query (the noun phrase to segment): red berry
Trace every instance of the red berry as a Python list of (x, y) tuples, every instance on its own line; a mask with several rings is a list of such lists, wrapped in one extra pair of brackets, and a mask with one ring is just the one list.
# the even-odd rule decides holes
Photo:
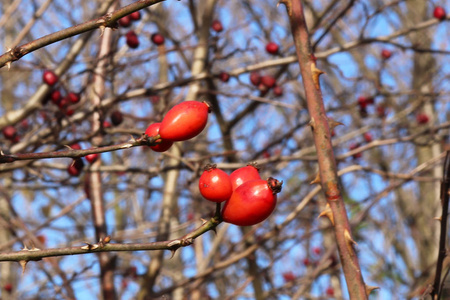
[(162, 36), (162, 35), (158, 33), (153, 33), (151, 37), (151, 41), (156, 45), (160, 45), (164, 44), (165, 40), (164, 36)]
[(384, 105), (381, 104), (377, 106), (376, 109), (378, 117), (383, 118), (387, 117), (386, 116), (386, 109)]
[(51, 93), (50, 97), (52, 102), (53, 103), (57, 105), (58, 105), (62, 98), (61, 92), (58, 90), (53, 90)]
[(382, 58), (384, 59), (388, 59), (392, 56), (392, 52), (390, 50), (384, 49), (383, 49), (381, 53)]
[(39, 235), (35, 238), (37, 238), (41, 244), (45, 244), (46, 242), (46, 236), (44, 235)]
[(261, 81), (261, 77), (259, 73), (255, 71), (250, 73), (250, 81), (254, 86), (258, 86), (259, 85)]
[(9, 126), (4, 127), (2, 131), (3, 134), (6, 139), (10, 140), (14, 140), (15, 136), (16, 138), (17, 133), (16, 129), (11, 125), (7, 125)]
[(130, 15), (127, 15), (118, 20), (119, 25), (122, 27), (126, 28), (130, 26), (131, 26), (131, 20), (132, 22)]
[(275, 96), (279, 97), (283, 95), (283, 90), (280, 86), (276, 85), (273, 89), (273, 92)]
[(275, 86), (276, 82), (275, 78), (269, 75), (266, 75), (261, 77), (261, 83), (266, 87), (269, 89)]
[(295, 280), (296, 276), (292, 273), (294, 272), (288, 271), (290, 272), (286, 272), (282, 274), (283, 278), (286, 281), (284, 282), (289, 282)]
[(58, 105), (58, 107), (62, 110), (63, 110), (69, 105), (69, 101), (67, 97), (62, 98), (59, 102)]
[(150, 100), (153, 104), (157, 104), (159, 102), (160, 98), (160, 96), (158, 95), (152, 95), (150, 96)]
[(446, 12), (444, 8), (440, 6), (436, 6), (433, 12), (434, 17), (440, 20), (444, 20), (446, 17)]
[(79, 102), (80, 100), (80, 95), (76, 93), (72, 92), (69, 92), (67, 96), (68, 100), (72, 103), (75, 104)]
[(223, 82), (228, 82), (230, 77), (230, 76), (227, 72), (223, 72), (223, 70), (219, 75), (219, 79)]
[(304, 258), (303, 260), (303, 264), (306, 266), (309, 266), (310, 264), (310, 260), (308, 258)]
[(137, 34), (133, 31), (128, 31), (125, 36), (126, 38), (126, 42), (129, 47), (133, 49), (136, 49), (139, 45), (139, 40)]
[(65, 110), (65, 115), (68, 116), (72, 116), (74, 113), (75, 112), (73, 108), (69, 107), (68, 106)]
[(427, 114), (423, 113), (420, 113), (416, 115), (416, 119), (418, 124), (425, 124), (429, 122), (429, 118)]
[[(360, 144), (358, 143), (354, 143), (349, 146), (349, 150), (353, 150), (356, 149), (360, 147)], [(362, 156), (362, 152), (357, 152), (359, 153), (353, 154), (353, 158), (356, 159), (361, 158)]]
[(172, 141), (181, 141), (190, 139), (198, 135), (205, 128), (208, 119), (209, 107), (205, 102), (191, 101), (185, 101), (179, 104), (178, 104), (169, 110), (162, 120), (159, 132), (162, 139)]
[(217, 32), (221, 32), (223, 31), (223, 27), (221, 22), (219, 20), (215, 20), (213, 21), (211, 26), (213, 30)]
[(361, 97), (358, 97), (358, 101), (357, 99), (359, 107), (365, 109), (369, 103), (368, 102), (366, 97), (363, 96), (359, 96)]
[(261, 222), (268, 218), (275, 208), (277, 199), (277, 193), (281, 191), (282, 182), (270, 177), (267, 181), (262, 179), (258, 180), (247, 181), (234, 190), (229, 200), (225, 202), (225, 204), (222, 210), (222, 217), (225, 222), (241, 226), (250, 226)]
[[(172, 145), (173, 143), (174, 142), (165, 140), (159, 139), (155, 141), (157, 142), (161, 142), (159, 144), (154, 146), (150, 146), (151, 149), (156, 152), (163, 152), (167, 151)], [(146, 134), (151, 137), (159, 134), (159, 130), (161, 125), (161, 123), (153, 123), (146, 129), (145, 134)]]
[(69, 165), (67, 170), (70, 175), (75, 177), (79, 176), (84, 166), (83, 160), (81, 158), (77, 158), (75, 159), (74, 159), (70, 165)]
[(312, 250), (315, 255), (320, 255), (322, 251), (323, 250), (319, 247), (314, 247)]
[(129, 16), (132, 21), (137, 21), (141, 19), (141, 15), (140, 11), (136, 11), (132, 13)]
[(3, 288), (4, 288), (5, 291), (9, 293), (11, 293), (13, 287), (11, 283), (6, 283)]
[(334, 289), (332, 287), (328, 287), (326, 290), (326, 295), (329, 296), (334, 296)]
[(56, 74), (49, 70), (45, 70), (43, 74), (43, 82), (50, 86), (51, 86), (55, 85), (58, 81), (58, 76)]
[(269, 42), (266, 46), (266, 51), (270, 54), (274, 55), (278, 54), (279, 48), (278, 44), (277, 44), (273, 42)]
[(116, 126), (120, 125), (123, 121), (123, 116), (121, 112), (117, 110), (116, 110), (111, 113), (111, 123), (115, 126)]
[(248, 181), (261, 179), (258, 168), (254, 165), (250, 164), (248, 165), (240, 168), (234, 171), (230, 174), (230, 178), (232, 185), (233, 192), (238, 186), (239, 186)]
[(111, 123), (105, 120), (102, 125), (103, 125), (103, 128), (108, 128), (112, 127)]
[(99, 154), (97, 153), (92, 153), (94, 154), (89, 154), (85, 156), (86, 160), (91, 164), (96, 161), (99, 157)]
[(365, 132), (364, 135), (363, 135), (366, 142), (369, 143), (373, 140), (371, 133), (367, 132)]
[(70, 145), (70, 148), (74, 150), (81, 150), (81, 146), (77, 143)]
[(228, 200), (231, 196), (233, 192), (232, 187), (231, 181), (229, 175), (221, 169), (216, 168), (216, 165), (207, 165), (199, 180), (199, 188), (200, 192), (204, 198), (213, 202), (222, 202)]

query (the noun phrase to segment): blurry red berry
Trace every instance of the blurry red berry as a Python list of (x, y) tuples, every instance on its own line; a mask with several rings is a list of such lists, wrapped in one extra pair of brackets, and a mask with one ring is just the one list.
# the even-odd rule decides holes
[(153, 33), (151, 37), (151, 41), (156, 45), (160, 45), (164, 44), (165, 40), (164, 36), (163, 36), (159, 33)]
[[(353, 150), (359, 148), (360, 146), (360, 144), (358, 143), (354, 143), (349, 146), (349, 150)], [(362, 156), (362, 152), (359, 152), (355, 154), (354, 153), (352, 157), (355, 159), (361, 158)]]
[(278, 54), (279, 48), (278, 44), (277, 44), (273, 42), (269, 42), (266, 46), (266, 51), (270, 54), (274, 55)]
[(125, 36), (126, 38), (126, 42), (129, 47), (133, 49), (136, 49), (139, 45), (139, 40), (137, 34), (133, 31), (128, 31)]
[(7, 125), (9, 126), (4, 127), (2, 131), (3, 134), (5, 138), (9, 140), (13, 140), (17, 134), (17, 132), (15, 128), (11, 125)]
[(151, 95), (150, 97), (150, 101), (154, 104), (158, 103), (160, 99), (160, 96), (158, 95)]
[(69, 107), (68, 106), (65, 110), (65, 115), (68, 116), (72, 116), (74, 113), (75, 112), (73, 108)]
[(366, 97), (362, 96), (359, 96), (357, 102), (358, 100), (358, 104), (360, 108), (366, 108), (369, 103), (368, 102)]
[(79, 102), (80, 100), (80, 95), (74, 92), (69, 92), (67, 96), (68, 100), (72, 103), (75, 104)]
[(433, 16), (438, 19), (440, 20), (444, 20), (446, 17), (446, 12), (444, 8), (440, 6), (436, 6), (433, 12)]
[(334, 296), (334, 289), (332, 287), (328, 287), (326, 290), (326, 295), (329, 296)]
[(276, 82), (275, 78), (269, 75), (265, 75), (261, 77), (261, 82), (263, 85), (269, 89), (275, 86)]
[(58, 105), (60, 101), (62, 98), (61, 92), (58, 90), (53, 90), (51, 93), (50, 97), (52, 102), (53, 103), (57, 105)]
[(384, 59), (388, 59), (392, 56), (392, 52), (390, 50), (384, 49), (383, 49), (381, 53), (382, 58)]
[(94, 154), (89, 154), (85, 156), (86, 160), (91, 164), (96, 161), (99, 157), (99, 154), (97, 153), (92, 153)]
[(118, 20), (119, 25), (122, 27), (126, 28), (130, 26), (131, 26), (131, 20), (132, 22), (130, 15), (127, 15)]
[(58, 81), (58, 76), (56, 74), (49, 70), (45, 70), (43, 74), (43, 82), (50, 86), (51, 86), (55, 85)]
[(132, 13), (129, 16), (132, 21), (137, 21), (141, 19), (141, 15), (140, 11), (136, 11)]
[(259, 73), (255, 71), (254, 71), (250, 73), (250, 81), (254, 86), (258, 86), (261, 82), (261, 77)]
[(386, 116), (386, 109), (384, 105), (381, 104), (377, 106), (376, 109), (378, 117), (383, 118), (387, 117)]
[(111, 119), (111, 123), (115, 126), (116, 126), (120, 125), (123, 121), (123, 115), (120, 111), (116, 110), (112, 112), (110, 117)]
[(309, 266), (311, 262), (310, 261), (308, 258), (304, 258), (303, 260), (303, 264), (306, 266)]
[(279, 97), (283, 95), (283, 90), (280, 86), (276, 85), (273, 89), (273, 92), (275, 96)]
[(223, 31), (223, 27), (221, 22), (219, 20), (215, 20), (213, 21), (211, 26), (213, 30), (217, 32), (221, 32)]
[(219, 75), (219, 79), (223, 82), (228, 82), (230, 78), (230, 75), (226, 72), (222, 71)]
[(70, 148), (74, 150), (81, 150), (81, 146), (77, 143), (70, 145)]
[(371, 133), (367, 132), (365, 132), (364, 135), (363, 135), (366, 142), (369, 143), (373, 140)]
[(319, 247), (314, 247), (312, 250), (315, 255), (320, 255), (322, 251), (323, 250)]
[(416, 115), (416, 119), (418, 124), (425, 124), (429, 122), (429, 118), (427, 114), (423, 113), (420, 113)]
[(108, 128), (112, 127), (111, 123), (105, 120), (102, 125), (103, 125), (103, 128)]
[(288, 271), (290, 272), (286, 272), (282, 274), (283, 278), (286, 281), (284, 282), (289, 282), (295, 280), (296, 276), (292, 273), (294, 272)]
[(11, 293), (12, 291), (13, 286), (12, 285), (11, 283), (6, 283), (3, 287), (6, 292)]

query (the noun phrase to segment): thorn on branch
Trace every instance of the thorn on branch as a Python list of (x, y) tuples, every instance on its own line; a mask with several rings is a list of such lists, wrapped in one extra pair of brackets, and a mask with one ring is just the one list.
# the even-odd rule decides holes
[(325, 216), (328, 217), (333, 226), (335, 225), (334, 221), (334, 217), (330, 206), (327, 202), (327, 204), (324, 210), (319, 214), (318, 218)]
[(377, 286), (370, 286), (366, 285), (366, 293), (369, 298), (370, 293), (374, 290), (379, 289), (381, 288)]
[(325, 74), (325, 72), (317, 68), (315, 63), (314, 62), (310, 64), (312, 65), (311, 66), (312, 78), (316, 89), (319, 90), (320, 88), (320, 84), (319, 77), (321, 74)]
[(315, 184), (319, 184), (321, 182), (321, 178), (319, 172), (317, 172), (315, 177), (310, 183), (310, 185)]
[(352, 238), (348, 230), (346, 228), (344, 232), (344, 237), (346, 242), (349, 253), (353, 256), (354, 256), (354, 251), (353, 247), (358, 245)]
[(280, 4), (284, 4), (286, 7), (288, 15), (290, 16), (292, 15), (291, 8), (291, 4), (290, 0), (279, 0), (279, 2), (277, 4), (277, 8), (278, 8)]

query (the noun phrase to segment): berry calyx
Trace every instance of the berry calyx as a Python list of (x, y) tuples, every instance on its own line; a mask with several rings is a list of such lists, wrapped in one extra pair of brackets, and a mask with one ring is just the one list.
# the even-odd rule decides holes
[[(168, 150), (173, 144), (173, 143), (174, 142), (161, 139), (156, 140), (156, 142), (160, 143), (154, 146), (149, 146), (153, 151), (158, 152), (164, 152)], [(161, 125), (161, 123), (152, 123), (154, 124), (149, 125), (145, 132), (145, 134), (149, 136), (150, 137), (156, 136), (159, 134), (159, 130)]]
[(440, 6), (436, 6), (433, 12), (433, 16), (437, 19), (441, 20), (445, 20), (446, 16), (446, 12), (444, 8)]
[(204, 198), (210, 201), (219, 203), (228, 200), (231, 196), (233, 192), (230, 178), (228, 174), (222, 170), (217, 168), (215, 164), (208, 164), (204, 169), (204, 171), (200, 177), (199, 182), (199, 190)]
[(223, 31), (223, 27), (222, 23), (218, 20), (215, 20), (213, 21), (211, 26), (214, 31), (219, 33)]
[(154, 44), (159, 46), (160, 45), (164, 44), (165, 40), (164, 36), (159, 33), (154, 33), (153, 35), (152, 33), (151, 40)]
[(274, 55), (278, 54), (279, 50), (279, 45), (274, 42), (269, 42), (266, 46), (266, 51), (270, 54)]
[(49, 70), (45, 70), (43, 74), (43, 82), (50, 86), (51, 86), (55, 85), (58, 81), (58, 76), (56, 74)]

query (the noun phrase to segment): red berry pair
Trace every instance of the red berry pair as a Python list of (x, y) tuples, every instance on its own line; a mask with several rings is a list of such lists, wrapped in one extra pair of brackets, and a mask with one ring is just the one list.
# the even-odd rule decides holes
[(228, 174), (212, 165), (208, 165), (199, 180), (199, 189), (202, 196), (211, 201), (216, 202), (225, 202), (222, 212), (222, 217), (225, 222), (241, 226), (250, 226), (261, 222), (268, 218), (275, 208), (277, 198), (276, 194), (280, 192), (282, 183), (271, 177), (267, 181), (261, 179), (257, 168), (252, 165), (237, 169), (228, 176)]
[(163, 152), (169, 149), (174, 142), (179, 141), (184, 141), (192, 138), (198, 135), (206, 127), (210, 106), (204, 102), (192, 101), (185, 101), (171, 108), (164, 117), (161, 123), (155, 123), (150, 125), (145, 132), (148, 136), (155, 136), (159, 135), (161, 138), (156, 141), (160, 144), (149, 147), (156, 152)]

